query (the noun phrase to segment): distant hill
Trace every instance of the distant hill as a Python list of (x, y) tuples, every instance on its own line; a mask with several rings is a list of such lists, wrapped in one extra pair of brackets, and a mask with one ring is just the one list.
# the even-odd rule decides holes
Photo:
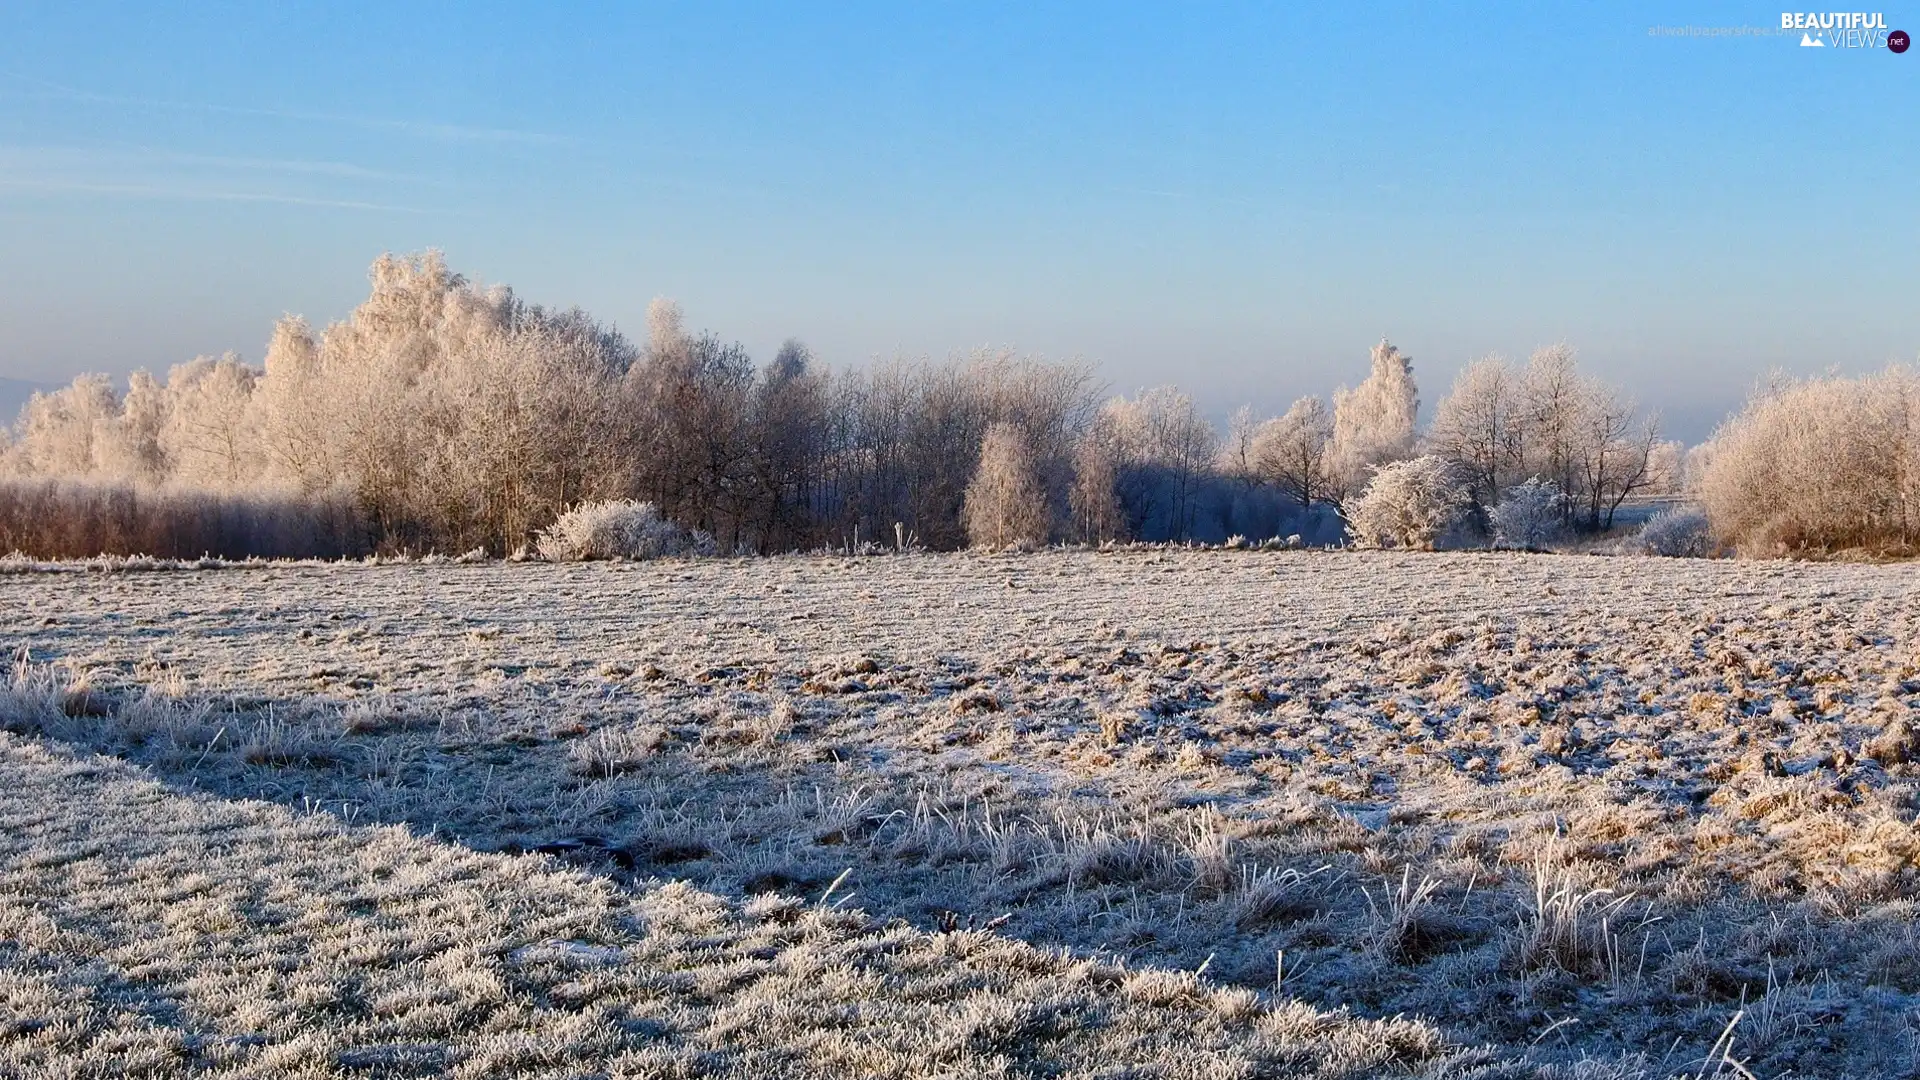
[(54, 385), (10, 378), (0, 377), (0, 426), (11, 426), (17, 418), (22, 408), (35, 392), (45, 392), (57, 389)]

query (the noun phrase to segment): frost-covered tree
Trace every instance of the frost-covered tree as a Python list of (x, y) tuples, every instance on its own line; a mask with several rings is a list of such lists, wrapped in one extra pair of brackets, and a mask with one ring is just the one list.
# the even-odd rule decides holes
[(968, 543), (961, 509), (986, 428), (996, 422), (1011, 422), (1023, 432), (1053, 523), (1066, 528), (1073, 449), (1088, 429), (1099, 399), (1089, 366), (1076, 363), (1048, 363), (997, 350), (980, 350), (938, 363), (899, 358), (821, 378), (817, 460), (810, 489), (819, 529), (835, 543), (879, 536), (891, 539), (895, 522), (929, 548), (952, 548)]
[(1428, 451), (1453, 462), (1467, 483), (1471, 499), (1484, 511), (1500, 501), (1501, 494), (1516, 478), (1526, 454), (1521, 379), (1500, 356), (1491, 356), (1467, 365), (1456, 378), (1448, 394), (1437, 405), (1425, 441)]
[(174, 484), (206, 490), (235, 491), (253, 482), (263, 464), (259, 438), (252, 425), (251, 397), (259, 374), (230, 352), (218, 358), (200, 357), (170, 370), (166, 387), (168, 406), (158, 436), (159, 447), (169, 465), (169, 478)]
[(830, 379), (817, 369), (813, 354), (801, 341), (792, 338), (783, 343), (772, 362), (762, 371), (749, 401), (748, 441), (748, 490), (742, 497), (750, 512), (740, 524), (736, 548), (743, 544), (761, 551), (789, 548), (809, 539), (816, 509), (824, 496), (826, 428), (831, 411)]
[(1700, 488), (1709, 471), (1716, 449), (1713, 440), (1687, 448), (1680, 468), (1681, 484), (1678, 493), (1697, 497)]
[(1036, 474), (1023, 431), (1011, 422), (996, 422), (987, 429), (981, 447), (978, 464), (965, 493), (964, 514), (966, 529), (972, 547), (998, 549), (1011, 545), (1033, 546), (1046, 544), (1049, 514), (1045, 493)]
[(119, 418), (120, 401), (111, 381), (105, 375), (88, 374), (77, 377), (71, 385), (49, 393), (36, 392), (22, 411), (12, 451), (14, 471), (30, 475), (79, 478), (93, 477), (99, 462), (95, 452), (96, 434)]
[(1651, 481), (1652, 452), (1659, 443), (1657, 417), (1636, 418), (1637, 411), (1632, 401), (1612, 388), (1593, 380), (1586, 385), (1575, 431), (1574, 458), (1583, 523), (1588, 530), (1610, 529), (1616, 509), (1631, 495), (1647, 487)]
[(1067, 498), (1073, 475), (1072, 456), (1098, 409), (1098, 393), (1091, 366), (1079, 361), (1043, 362), (1018, 356), (1008, 349), (976, 351), (964, 360), (961, 395), (988, 420), (1004, 419), (1021, 429), (1056, 526), (1064, 524)]
[(656, 329), (642, 360), (630, 373), (628, 388), (635, 411), (640, 491), (672, 518), (704, 531), (737, 533), (722, 538), (730, 543), (738, 540), (736, 525), (744, 508), (739, 500), (750, 484), (751, 401), (755, 380), (754, 364), (744, 348), (707, 333), (696, 337), (676, 336), (672, 322), (657, 310), (649, 312)]
[(1677, 440), (1661, 440), (1651, 447), (1648, 460), (1647, 481), (1643, 493), (1651, 495), (1681, 495), (1688, 489), (1687, 465), (1690, 450), (1684, 443)]
[(1273, 484), (1304, 508), (1310, 507), (1317, 501), (1334, 498), (1337, 488), (1331, 457), (1334, 427), (1333, 418), (1320, 398), (1308, 396), (1296, 400), (1285, 414), (1260, 426), (1255, 435), (1253, 454), (1258, 476)]
[(668, 354), (683, 346), (687, 339), (684, 327), (684, 314), (680, 304), (669, 297), (655, 297), (649, 304), (647, 311), (648, 341), (647, 347), (650, 354), (656, 356)]
[(576, 501), (630, 495), (634, 415), (620, 391), (635, 352), (616, 331), (598, 325), (578, 310), (552, 311), (522, 302), (504, 287), (481, 288), (449, 270), (436, 252), (404, 258), (384, 256), (372, 266), (370, 296), (345, 319), (315, 336), (304, 321), (290, 316), (277, 323), (250, 407), (261, 483), (307, 493), (349, 491), (384, 544), (406, 547), (511, 549), (530, 540), (533, 529)]
[(1432, 454), (1378, 466), (1370, 481), (1346, 509), (1349, 533), (1356, 546), (1430, 550), (1465, 511), (1468, 499), (1466, 488), (1453, 464)]
[(1656, 480), (1657, 420), (1639, 416), (1632, 402), (1614, 388), (1580, 373), (1572, 347), (1562, 343), (1536, 350), (1524, 369), (1516, 370), (1495, 356), (1468, 365), (1438, 407), (1424, 442), (1427, 451), (1453, 462), (1468, 486), (1474, 511), (1481, 517), (1525, 476), (1547, 481), (1566, 496), (1561, 511), (1564, 524), (1594, 530), (1611, 527), (1614, 512), (1631, 494), (1648, 489)]
[(566, 507), (582, 502), (620, 499), (632, 488), (622, 401), (612, 391), (619, 386), (617, 364), (592, 341), (532, 322), (512, 333), (492, 336), (474, 345), (436, 381), (434, 392), (440, 435), (426, 448), (420, 476), (440, 507), (436, 526), (452, 543), (510, 550)]
[(1531, 356), (1521, 378), (1522, 414), (1525, 431), (1522, 471), (1549, 480), (1566, 493), (1581, 490), (1579, 446), (1590, 387), (1578, 371), (1573, 348), (1564, 342), (1541, 348)]
[(1125, 537), (1125, 517), (1116, 491), (1117, 477), (1110, 447), (1102, 439), (1086, 438), (1076, 448), (1073, 460), (1073, 478), (1069, 501), (1074, 538), (1085, 543), (1099, 544)]
[(97, 423), (95, 433), (96, 472), (104, 479), (145, 488), (163, 484), (170, 476), (169, 459), (162, 446), (162, 435), (172, 406), (168, 390), (142, 368), (130, 376), (128, 392), (121, 401), (119, 415)]
[(1341, 389), (1334, 394), (1332, 451), (1332, 472), (1344, 492), (1356, 491), (1367, 484), (1375, 468), (1413, 456), (1419, 395), (1412, 371), (1412, 359), (1383, 338), (1371, 351), (1371, 369), (1368, 378), (1351, 390)]
[(264, 372), (254, 392), (255, 428), (260, 434), (265, 473), (272, 482), (304, 492), (320, 491), (341, 481), (333, 407), (339, 395), (339, 388), (330, 384), (323, 369), (319, 344), (306, 320), (291, 314), (277, 320), (264, 357)]
[(1252, 406), (1241, 406), (1230, 415), (1225, 438), (1220, 441), (1215, 471), (1222, 477), (1243, 485), (1253, 486), (1262, 482), (1257, 465), (1256, 441), (1261, 425)]
[(1117, 398), (1107, 403), (1096, 422), (1096, 436), (1106, 441), (1115, 464), (1117, 489), (1131, 536), (1145, 537), (1156, 533), (1180, 541), (1192, 535), (1200, 486), (1211, 470), (1218, 448), (1218, 433), (1199, 413), (1190, 397), (1170, 385), (1144, 390), (1134, 399)]
[(774, 385), (785, 384), (808, 374), (813, 365), (814, 359), (812, 352), (803, 341), (790, 337), (782, 343), (765, 372), (767, 383)]

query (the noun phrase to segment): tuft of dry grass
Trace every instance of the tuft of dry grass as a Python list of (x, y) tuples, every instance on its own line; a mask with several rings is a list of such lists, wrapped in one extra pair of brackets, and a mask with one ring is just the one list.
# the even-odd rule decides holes
[[(1626, 938), (1644, 942), (1640, 934), (1651, 923), (1651, 917), (1623, 932), (1616, 925), (1626, 907), (1636, 898), (1632, 892), (1621, 894), (1604, 887), (1583, 887), (1571, 872), (1544, 855), (1537, 857), (1532, 870), (1533, 890), (1509, 947), (1509, 962), (1516, 970), (1527, 971), (1551, 967), (1576, 975), (1603, 974), (1612, 986), (1619, 987), (1625, 980)], [(1637, 978), (1644, 964), (1644, 952), (1634, 970)]]
[(1431, 905), (1441, 882), (1425, 876), (1417, 884), (1413, 882), (1410, 868), (1403, 868), (1399, 883), (1382, 882), (1377, 899), (1373, 890), (1365, 890), (1369, 919), (1368, 948), (1374, 955), (1391, 960), (1407, 959), (1425, 951), (1432, 936), (1428, 929)]

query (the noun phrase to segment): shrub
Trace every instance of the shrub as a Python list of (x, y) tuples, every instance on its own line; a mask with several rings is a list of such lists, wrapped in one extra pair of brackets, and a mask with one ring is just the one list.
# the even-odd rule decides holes
[(580, 505), (561, 515), (550, 528), (539, 534), (536, 545), (539, 555), (551, 561), (573, 561), (616, 558), (639, 559), (691, 554), (712, 554), (714, 543), (706, 534), (684, 528), (662, 516), (652, 502), (617, 500)]
[(1452, 465), (1437, 456), (1427, 455), (1378, 467), (1364, 491), (1347, 509), (1348, 532), (1357, 547), (1397, 547), (1430, 551), (1439, 537), (1459, 518), (1467, 502), (1465, 488)]
[(1535, 550), (1544, 548), (1562, 533), (1566, 497), (1553, 482), (1534, 477), (1510, 489), (1488, 515), (1494, 547)]
[(1637, 535), (1635, 545), (1641, 553), (1658, 556), (1701, 558), (1711, 555), (1715, 550), (1708, 516), (1700, 509), (1688, 507), (1663, 510), (1649, 519)]
[(160, 559), (195, 559), (209, 555), (227, 559), (356, 557), (371, 553), (369, 525), (348, 493), (336, 490), (300, 494), (154, 490), (121, 483), (22, 478), (0, 480), (0, 552), (21, 552), (48, 559), (112, 556), (148, 556)]
[(1758, 396), (1714, 435), (1697, 492), (1717, 538), (1746, 554), (1769, 555), (1854, 549), (1900, 552), (1920, 543), (1920, 369), (1898, 367), (1859, 378), (1833, 376), (1774, 386)]

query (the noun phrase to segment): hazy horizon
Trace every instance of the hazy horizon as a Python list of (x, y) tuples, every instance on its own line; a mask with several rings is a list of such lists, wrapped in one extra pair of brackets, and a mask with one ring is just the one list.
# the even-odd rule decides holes
[(1364, 378), (1368, 346), (1386, 335), (1413, 357), (1426, 412), (1467, 360), (1571, 341), (1584, 365), (1663, 413), (1669, 433), (1696, 442), (1770, 369), (1865, 371), (1920, 354), (1920, 311), (1913, 305), (1917, 152), (1892, 124), (1920, 98), (1920, 55), (1800, 47), (1797, 35), (1671, 36), (1653, 27), (1777, 27), (1775, 8), (1640, 4), (1542, 15), (1515, 7), (1456, 17), (1412, 5), (1304, 15), (1239, 9), (1149, 15), (1099, 8), (796, 11), (746, 6), (550, 13), (444, 9), (196, 13), (163, 21), (87, 5), (16, 13), (0, 52), (0, 269), (0, 378), (58, 384), (85, 370), (123, 376), (231, 349), (257, 364), (275, 317), (288, 310), (330, 322), (361, 300), (373, 256), (438, 247), (456, 270), (551, 306), (580, 306), (640, 338), (651, 297), (677, 297), (691, 325), (743, 343), (763, 362), (791, 335), (836, 367), (992, 345), (1094, 361), (1116, 393), (1172, 381), (1218, 419), (1243, 402), (1265, 412)]

